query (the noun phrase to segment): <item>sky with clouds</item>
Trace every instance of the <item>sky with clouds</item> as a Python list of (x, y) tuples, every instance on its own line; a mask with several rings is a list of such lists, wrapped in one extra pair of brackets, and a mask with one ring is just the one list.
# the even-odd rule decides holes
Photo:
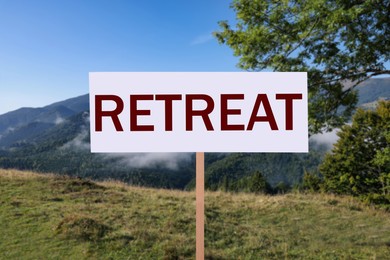
[(88, 73), (95, 71), (237, 71), (236, 65), (237, 59), (228, 47), (220, 45), (211, 33), (219, 29), (218, 21), (225, 20), (234, 21), (234, 12), (229, 7), (231, 1), (219, 0), (196, 0), (191, 1), (175, 0), (166, 1), (156, 0), (82, 0), (55, 1), (47, 0), (0, 0), (0, 114), (22, 107), (38, 107), (69, 98), (88, 93)]

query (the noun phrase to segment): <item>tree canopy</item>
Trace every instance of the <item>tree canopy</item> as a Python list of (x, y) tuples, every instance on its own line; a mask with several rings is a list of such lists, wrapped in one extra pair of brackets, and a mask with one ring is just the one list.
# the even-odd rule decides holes
[(357, 100), (357, 95), (353, 90), (356, 85), (371, 77), (382, 74), (390, 74), (389, 66), (390, 48), (390, 31), (389, 27), (390, 7), (390, 0), (310, 0), (234, 0), (231, 6), (235, 11), (237, 20), (234, 28), (226, 21), (219, 22), (221, 31), (213, 33), (220, 43), (228, 45), (240, 59), (238, 66), (243, 69), (251, 71), (271, 70), (276, 71), (307, 71), (309, 79), (309, 128), (311, 133), (317, 133), (341, 126), (354, 110)]
[(326, 155), (324, 161), (320, 167), (320, 170), (324, 177), (324, 187), (327, 191), (358, 196), (362, 196), (376, 200), (380, 199), (390, 203), (390, 101), (385, 102), (381, 101), (375, 111), (366, 111), (359, 109), (353, 117), (352, 124), (343, 126), (341, 130), (338, 134), (340, 138), (334, 146), (332, 152)]

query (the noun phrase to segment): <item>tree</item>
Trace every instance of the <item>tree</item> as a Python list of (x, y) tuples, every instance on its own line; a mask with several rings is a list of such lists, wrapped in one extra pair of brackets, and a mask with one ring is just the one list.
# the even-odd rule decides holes
[(354, 87), (363, 81), (371, 77), (382, 74), (390, 74), (387, 68), (390, 54), (390, 31), (389, 27), (390, 7), (390, 0), (309, 0), (234, 0), (231, 6), (236, 12), (237, 22), (235, 28), (231, 27), (227, 21), (218, 22), (222, 30), (214, 33), (220, 43), (228, 45), (240, 59), (238, 66), (243, 69), (251, 71), (271, 70), (276, 71), (307, 71), (309, 80), (309, 129), (311, 133), (317, 133), (339, 127), (349, 118), (355, 107), (357, 98)]
[(324, 177), (324, 187), (327, 191), (357, 196), (390, 202), (389, 184), (390, 182), (390, 155), (389, 151), (390, 143), (390, 101), (381, 101), (375, 111), (366, 111), (358, 109), (352, 120), (352, 124), (343, 126), (338, 134), (340, 138), (334, 146), (331, 153), (326, 155), (324, 161), (320, 166), (320, 171)]
[[(374, 166), (376, 166), (379, 173), (379, 181), (381, 182), (382, 188), (381, 186), (382, 194), (385, 196), (390, 195), (390, 146), (386, 147), (387, 148), (377, 150), (373, 161)], [(385, 135), (386, 140), (390, 145), (390, 131), (388, 131)]]
[(269, 193), (271, 189), (270, 190), (270, 186), (268, 183), (265, 178), (260, 171), (259, 171), (254, 172), (254, 173), (249, 180), (248, 185), (247, 183), (250, 192), (259, 193)]
[(318, 176), (319, 175), (314, 173), (308, 172), (305, 169), (302, 184), (302, 188), (307, 191), (313, 192), (317, 192), (319, 191), (323, 180)]

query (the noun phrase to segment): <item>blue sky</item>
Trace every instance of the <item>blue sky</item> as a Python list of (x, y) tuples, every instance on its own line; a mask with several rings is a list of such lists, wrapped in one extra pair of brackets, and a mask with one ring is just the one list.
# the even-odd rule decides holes
[(237, 71), (236, 64), (238, 60), (229, 48), (221, 45), (210, 35), (218, 29), (217, 21), (224, 20), (234, 21), (234, 12), (229, 7), (230, 1), (220, 0), (198, 0), (194, 1), (174, 0), (167, 1), (155, 0), (122, 0), (96, 0), (86, 1), (70, 0), (66, 1), (36, 0), (0, 0), (0, 114), (22, 107), (39, 107), (58, 101), (88, 93), (88, 73), (94, 71)]

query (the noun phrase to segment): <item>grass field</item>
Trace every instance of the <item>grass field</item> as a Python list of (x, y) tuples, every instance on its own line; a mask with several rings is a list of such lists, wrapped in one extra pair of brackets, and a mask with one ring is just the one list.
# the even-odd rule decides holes
[[(195, 259), (195, 196), (193, 192), (187, 192), (130, 187), (120, 183), (112, 182), (98, 183), (77, 179), (10, 170), (0, 170), (0, 259)], [(291, 194), (276, 196), (268, 196), (245, 194), (230, 194), (219, 192), (206, 193), (205, 259), (390, 259), (390, 214), (383, 211), (364, 205), (352, 198), (318, 194)]]

